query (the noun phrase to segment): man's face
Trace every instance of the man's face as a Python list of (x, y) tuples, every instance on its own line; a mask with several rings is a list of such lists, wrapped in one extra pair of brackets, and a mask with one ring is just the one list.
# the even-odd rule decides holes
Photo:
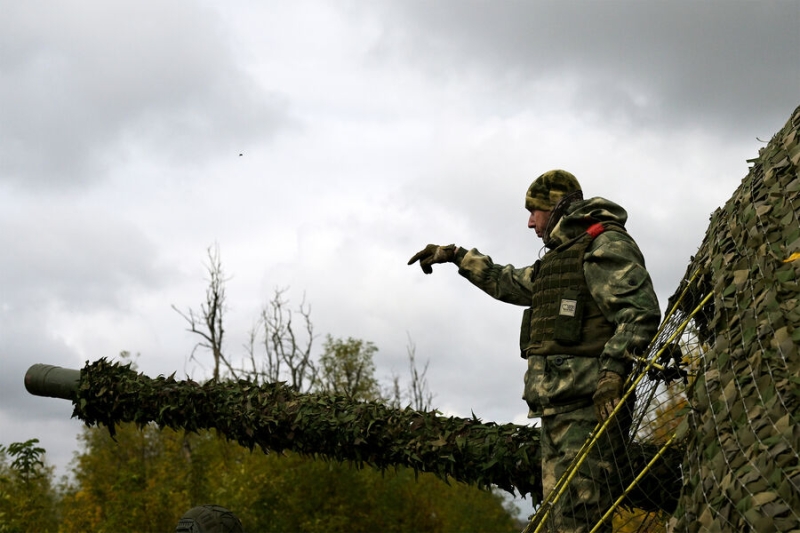
[(551, 211), (546, 211), (535, 209), (530, 211), (530, 214), (528, 222), (528, 227), (534, 230), (539, 238), (543, 238), (551, 213)]

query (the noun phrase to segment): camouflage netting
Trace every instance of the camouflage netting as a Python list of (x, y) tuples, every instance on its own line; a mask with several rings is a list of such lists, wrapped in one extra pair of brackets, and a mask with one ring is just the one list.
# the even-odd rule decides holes
[[(800, 416), (800, 357), (797, 347), (800, 336), (799, 274), (800, 265), (800, 106), (785, 126), (759, 154), (746, 178), (726, 205), (714, 213), (704, 241), (690, 265), (684, 287), (689, 291), (680, 308), (688, 312), (704, 293), (713, 292), (713, 297), (693, 319), (699, 343), (690, 357), (697, 380), (689, 392), (690, 408), (687, 424), (685, 483), (679, 510), (678, 531), (791, 531), (800, 529)], [(694, 282), (687, 281), (694, 271), (701, 274)]]
[(480, 486), (495, 485), (508, 491), (516, 490), (522, 494), (541, 494), (541, 482), (533, 467), (539, 463), (539, 433), (537, 428), (481, 422), (478, 418), (467, 419), (441, 416), (436, 412), (419, 412), (408, 409), (392, 409), (378, 402), (364, 402), (327, 394), (301, 394), (282, 383), (269, 383), (257, 386), (246, 381), (196, 382), (175, 380), (173, 376), (151, 378), (133, 371), (130, 367), (101, 359), (82, 368), (73, 415), (89, 425), (106, 425), (113, 436), (116, 423), (132, 422), (141, 426), (153, 422), (162, 427), (192, 431), (213, 428), (227, 438), (251, 449), (259, 446), (264, 452), (289, 450), (306, 455), (382, 469), (401, 466)]

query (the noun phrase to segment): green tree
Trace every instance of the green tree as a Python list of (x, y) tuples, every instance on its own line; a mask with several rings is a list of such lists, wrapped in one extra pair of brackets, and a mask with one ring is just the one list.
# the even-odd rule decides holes
[(373, 356), (378, 350), (373, 343), (359, 339), (349, 338), (345, 340), (328, 335), (323, 346), (323, 352), (320, 358), (319, 381), (317, 385), (319, 390), (333, 394), (361, 400), (379, 400), (381, 395), (379, 384), (374, 376), (375, 370)]
[(317, 460), (292, 453), (270, 454), (247, 450), (208, 431), (187, 435), (150, 426), (141, 429), (126, 423), (117, 428), (116, 440), (110, 438), (106, 429), (94, 428), (84, 430), (84, 449), (73, 465), (75, 480), (65, 493), (60, 531), (169, 531), (187, 510), (197, 505), (214, 503), (234, 510), (249, 531), (367, 532), (378, 531), (397, 532), (518, 531), (519, 527), (499, 495), (459, 483), (448, 485), (431, 474), (415, 475), (413, 471), (402, 468), (383, 473), (370, 469), (358, 469), (351, 465)]
[(174, 528), (180, 516), (190, 508), (191, 466), (184, 447), (186, 443), (182, 432), (162, 430), (150, 425), (140, 429), (132, 425), (120, 426), (113, 439), (105, 429), (85, 428), (81, 436), (84, 448), (73, 463), (74, 482), (66, 487), (62, 503), (62, 531), (168, 531)]
[(57, 495), (52, 482), (53, 468), (45, 464), (45, 449), (37, 446), (39, 440), (34, 438), (27, 441), (11, 443), (8, 447), (0, 446), (0, 533), (34, 531), (48, 532), (57, 530)]

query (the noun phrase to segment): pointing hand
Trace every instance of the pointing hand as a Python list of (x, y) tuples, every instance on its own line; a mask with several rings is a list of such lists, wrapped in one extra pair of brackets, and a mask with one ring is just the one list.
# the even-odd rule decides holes
[(442, 246), (430, 244), (416, 254), (407, 262), (409, 266), (418, 260), (422, 271), (426, 274), (432, 274), (431, 264), (451, 262), (454, 260), (457, 247), (453, 244)]

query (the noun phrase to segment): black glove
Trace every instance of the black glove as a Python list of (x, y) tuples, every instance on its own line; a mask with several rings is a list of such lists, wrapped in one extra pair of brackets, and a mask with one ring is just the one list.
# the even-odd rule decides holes
[(422, 271), (426, 274), (432, 274), (431, 264), (453, 262), (457, 248), (454, 244), (443, 246), (429, 244), (422, 250), (416, 254), (408, 261), (408, 266), (419, 260)]
[(598, 382), (596, 391), (593, 396), (593, 401), (598, 422), (602, 423), (609, 417), (622, 397), (624, 380), (622, 376), (609, 370), (605, 370), (600, 375)]

